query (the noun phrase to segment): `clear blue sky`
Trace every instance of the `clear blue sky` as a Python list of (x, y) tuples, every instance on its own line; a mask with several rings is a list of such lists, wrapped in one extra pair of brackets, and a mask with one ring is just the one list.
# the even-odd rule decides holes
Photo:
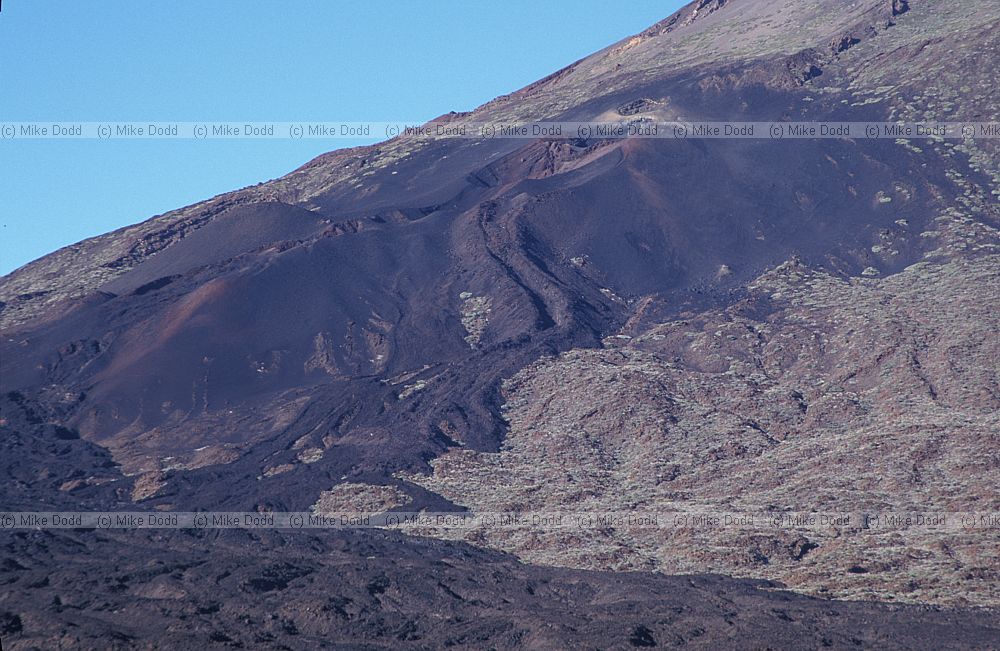
[[(577, 0), (571, 3), (510, 0), (500, 3), (428, 2), (256, 1), (4, 0), (0, 17), (0, 121), (253, 121), (426, 120), (452, 110), (466, 110), (534, 81), (579, 58), (653, 24), (684, 4), (678, 0), (633, 0), (624, 11), (605, 1)], [(0, 274), (65, 245), (231, 190), (283, 175), (322, 152), (361, 142), (335, 141), (0, 140)]]

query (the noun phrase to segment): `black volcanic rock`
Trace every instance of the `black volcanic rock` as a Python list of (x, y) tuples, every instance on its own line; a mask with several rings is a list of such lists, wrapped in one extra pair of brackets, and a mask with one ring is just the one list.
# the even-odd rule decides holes
[(717, 576), (672, 577), (634, 573), (609, 574), (527, 566), (502, 555), (455, 544), (380, 533), (322, 535), (226, 532), (17, 532), (0, 546), (0, 558), (17, 558), (18, 569), (4, 570), (4, 595), (18, 595), (0, 605), (0, 634), (16, 648), (142, 648), (152, 641), (160, 648), (289, 648), (437, 649), (450, 647), (507, 649), (676, 647), (711, 648), (989, 648), (1000, 628), (976, 613), (821, 600), (783, 592), (763, 582), (737, 581)]

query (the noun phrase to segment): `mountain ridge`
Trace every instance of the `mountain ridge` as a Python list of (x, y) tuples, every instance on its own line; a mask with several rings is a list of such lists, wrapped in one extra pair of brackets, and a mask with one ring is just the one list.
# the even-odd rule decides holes
[[(156, 252), (192, 228), (197, 228), (216, 207), (225, 207), (231, 202), (278, 200), (283, 194), (282, 189), (317, 168), (324, 170), (337, 166), (359, 170), (369, 165), (369, 158), (379, 158), (384, 147), (406, 149), (404, 138), (396, 138), (378, 144), (334, 151), (320, 156), (281, 178), (219, 195), (203, 202), (153, 217), (146, 221), (71, 245), (28, 264), (0, 279), (0, 300), (5, 304), (0, 313), (0, 325), (7, 327), (22, 323), (38, 312), (38, 308), (21, 308), (19, 303), (34, 301), (44, 307), (50, 303), (49, 295), (55, 294), (55, 300), (76, 299), (97, 288), (103, 281), (129, 266), (129, 256), (145, 256)], [(477, 116), (493, 119), (533, 120), (552, 118), (552, 114), (506, 116), (501, 108), (512, 101), (531, 95), (533, 91), (550, 91), (553, 84), (571, 75), (585, 63), (593, 64), (622, 52), (622, 47), (636, 39), (648, 40), (651, 28), (574, 63), (509, 95), (503, 95), (467, 113), (457, 114), (459, 118)], [(65, 259), (99, 255), (105, 270), (95, 272), (95, 278), (66, 295), (58, 290), (48, 289), (52, 282), (45, 279), (80, 273), (78, 266)], [(871, 0), (864, 4), (867, 13), (885, 14), (887, 5), (890, 18), (898, 15), (893, 2)], [(745, 6), (756, 8), (767, 3), (731, 2), (722, 4), (722, 9)], [(663, 22), (667, 22), (697, 9), (700, 3), (692, 3)], [(862, 20), (863, 33), (878, 32), (878, 26)], [(291, 197), (283, 197), (282, 202), (303, 203)], [(842, 29), (852, 22), (852, 17), (833, 30)], [(106, 253), (98, 251), (95, 247), (109, 249)], [(597, 66), (602, 73), (606, 66)], [(857, 5), (844, 1), (844, 5)]]

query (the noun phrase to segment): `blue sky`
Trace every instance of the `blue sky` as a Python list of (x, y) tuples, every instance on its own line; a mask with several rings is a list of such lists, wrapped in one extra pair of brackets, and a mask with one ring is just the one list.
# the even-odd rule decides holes
[[(509, 0), (497, 7), (457, 2), (293, 2), (177, 0), (172, 2), (4, 0), (0, 20), (0, 121), (248, 121), (427, 120), (452, 110), (468, 110), (501, 94), (508, 93), (666, 17), (684, 3), (670, 0), (633, 0), (626, 10), (613, 11), (606, 2), (543, 3)], [(281, 176), (322, 152), (366, 141), (20, 140), (0, 142), (0, 275), (60, 247), (226, 191)]]

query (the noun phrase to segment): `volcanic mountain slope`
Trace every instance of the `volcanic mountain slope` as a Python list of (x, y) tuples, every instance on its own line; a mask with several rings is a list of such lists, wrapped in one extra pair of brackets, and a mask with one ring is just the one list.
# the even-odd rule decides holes
[[(264, 648), (438, 649), (447, 647), (511, 649), (684, 647), (695, 648), (757, 648), (850, 647), (982, 649), (1000, 634), (1000, 625), (975, 611), (820, 600), (779, 590), (776, 584), (705, 575), (673, 577), (650, 573), (592, 572), (524, 565), (509, 556), (457, 543), (416, 538), (396, 532), (333, 530), (315, 532), (154, 530), (102, 530), (7, 531), (0, 538), (0, 635), (5, 649)], [(0, 397), (5, 421), (0, 427), (0, 462), (5, 466), (5, 505), (13, 509), (108, 509), (122, 506), (121, 477), (106, 451), (49, 422), (58, 417), (17, 394)]]
[[(378, 145), (328, 153), (281, 179), (233, 192), (55, 252), (0, 279), (1, 382), (18, 449), (40, 453), (3, 483), (4, 504), (38, 507), (53, 502), (169, 509), (302, 510), (369, 484), (413, 508), (550, 507), (556, 505), (700, 507), (995, 509), (998, 480), (996, 313), (1000, 176), (995, 140), (872, 140), (440, 139), (398, 138)], [(664, 21), (511, 95), (439, 121), (596, 119), (889, 120), (996, 121), (1000, 7), (996, 2), (699, 0)], [(836, 539), (633, 539), (620, 532), (575, 542), (475, 539), (531, 561), (600, 569), (635, 568), (777, 577), (799, 590), (845, 597), (996, 605), (996, 568), (985, 554), (996, 532), (946, 541), (917, 531), (887, 537), (848, 532)], [(559, 452), (577, 457), (556, 472), (548, 459)], [(20, 430), (51, 422), (43, 440)], [(893, 463), (870, 464), (875, 446)]]
[[(477, 450), (495, 450), (504, 432), (497, 419), (497, 383), (540, 354), (577, 346), (592, 347), (631, 317), (642, 296), (724, 303), (750, 280), (794, 256), (842, 275), (857, 275), (869, 267), (889, 275), (917, 261), (932, 245), (917, 235), (932, 228), (934, 218), (972, 190), (989, 194), (992, 152), (980, 144), (818, 141), (495, 141), (401, 139), (323, 157), (282, 179), (215, 199), (57, 252), (16, 272), (2, 281), (4, 386), (44, 394), (44, 400), (64, 403), (69, 424), (113, 451), (129, 472), (192, 468), (228, 460), (257, 466), (254, 477), (280, 467), (317, 476), (341, 476), (343, 454), (303, 465), (297, 453), (304, 448), (309, 459), (339, 444), (352, 446), (350, 469), (383, 474), (387, 467), (420, 465), (457, 442)], [(781, 3), (733, 2), (689, 7), (667, 24), (594, 55), (537, 84), (473, 112), (442, 119), (601, 117), (623, 113), (656, 117), (881, 119), (899, 115), (961, 119), (995, 114), (993, 69), (982, 56), (995, 50), (997, 8), (991, 3), (890, 7), (888, 3)], [(826, 47), (841, 34), (856, 34), (849, 49)], [(255, 480), (240, 493), (253, 505)], [(988, 207), (974, 219), (996, 219)], [(894, 246), (874, 253), (888, 235)]]
[[(679, 320), (652, 325), (631, 324), (599, 350), (574, 350), (529, 366), (504, 385), (509, 433), (500, 454), (455, 450), (431, 462), (436, 471), (430, 478), (416, 473), (406, 478), (477, 512), (570, 511), (597, 513), (760, 513), (771, 510), (865, 513), (997, 512), (1000, 508), (1000, 384), (997, 371), (1000, 344), (1000, 232), (972, 246), (976, 253), (919, 263), (887, 279), (840, 279), (797, 263), (781, 265), (752, 284), (746, 299), (724, 309), (682, 313)], [(828, 596), (958, 604), (1000, 604), (1000, 570), (993, 552), (1000, 547), (1000, 532), (994, 528), (957, 530), (923, 525), (871, 526), (856, 519), (830, 527), (786, 527), (776, 531), (729, 526), (534, 531), (487, 528), (450, 534), (512, 552), (529, 562), (589, 568), (654, 569), (670, 573), (711, 570), (733, 575), (778, 579), (788, 586)]]

